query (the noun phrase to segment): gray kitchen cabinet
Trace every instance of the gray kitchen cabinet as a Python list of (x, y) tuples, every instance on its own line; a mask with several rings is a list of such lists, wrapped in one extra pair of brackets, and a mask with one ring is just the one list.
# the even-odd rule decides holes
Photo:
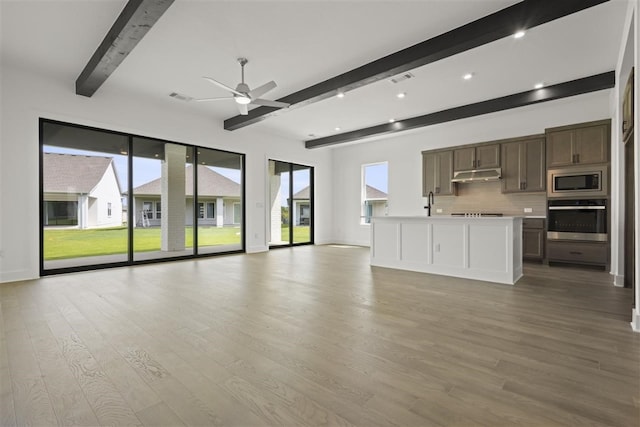
[(557, 241), (549, 240), (547, 243), (547, 257), (549, 262), (560, 262), (593, 265), (608, 267), (608, 259), (609, 247), (607, 243), (603, 242), (589, 242)]
[(478, 146), (461, 148), (454, 150), (454, 171), (469, 170), (474, 169), (495, 168), (500, 167), (500, 144), (484, 144)]
[(610, 120), (594, 122), (584, 124), (568, 126), (560, 128), (548, 129), (546, 134), (547, 146), (547, 168), (553, 168), (563, 166), (604, 163), (608, 162), (608, 154), (610, 143)]
[(423, 159), (423, 196), (426, 197), (431, 190), (436, 195), (456, 195), (456, 188), (455, 184), (451, 182), (453, 171), (453, 151), (449, 150), (447, 151), (431, 151), (422, 153)]
[(501, 146), (502, 182), (502, 193), (525, 192), (537, 192), (546, 191), (545, 146), (545, 141), (543, 135), (533, 139), (529, 139), (504, 143)]
[(524, 218), (523, 223), (523, 241), (522, 245), (523, 253), (523, 260), (541, 261), (544, 259), (545, 249), (545, 240), (546, 242), (544, 219), (540, 218)]

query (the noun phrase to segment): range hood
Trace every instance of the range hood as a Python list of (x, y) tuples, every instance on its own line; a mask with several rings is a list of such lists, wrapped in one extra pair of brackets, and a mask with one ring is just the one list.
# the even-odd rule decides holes
[(501, 168), (492, 168), (490, 169), (480, 169), (454, 172), (454, 176), (451, 182), (465, 183), (466, 182), (474, 182), (495, 181), (501, 179)]

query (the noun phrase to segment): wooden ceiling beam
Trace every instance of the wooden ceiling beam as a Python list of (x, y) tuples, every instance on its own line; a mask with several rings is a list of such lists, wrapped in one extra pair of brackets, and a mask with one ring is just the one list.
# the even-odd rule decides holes
[(305, 141), (305, 147), (310, 149), (350, 142), (381, 135), (395, 133), (437, 124), (476, 116), (563, 98), (611, 88), (615, 87), (615, 70), (604, 73), (554, 85), (471, 104), (406, 119), (333, 135)]
[(76, 94), (84, 96), (91, 97), (131, 52), (164, 13), (172, 4), (175, 0), (129, 0), (105, 37), (79, 76), (76, 81)]
[(224, 129), (229, 130), (236, 130), (259, 122), (273, 115), (285, 112), (289, 109), (301, 107), (334, 96), (339, 92), (352, 90), (357, 88), (457, 54), (511, 35), (519, 30), (532, 28), (605, 2), (610, 0), (525, 0), (511, 6), (467, 24), (339, 75), (281, 98), (277, 101), (289, 103), (290, 107), (283, 109), (262, 106), (249, 111), (248, 115), (237, 115), (224, 121)]

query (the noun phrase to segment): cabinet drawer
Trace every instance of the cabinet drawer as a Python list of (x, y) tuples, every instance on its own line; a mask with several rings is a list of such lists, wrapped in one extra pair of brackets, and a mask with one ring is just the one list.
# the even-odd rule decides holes
[(608, 260), (608, 244), (604, 243), (570, 242), (547, 241), (547, 257), (549, 261), (562, 261), (566, 262), (590, 264), (606, 265)]
[(544, 221), (546, 221), (542, 218), (524, 218), (523, 221), (523, 228), (528, 229), (543, 229), (544, 227)]

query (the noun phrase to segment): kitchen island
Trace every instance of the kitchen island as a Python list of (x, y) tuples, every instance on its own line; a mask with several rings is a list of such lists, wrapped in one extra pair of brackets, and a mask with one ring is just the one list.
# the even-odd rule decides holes
[(370, 263), (375, 266), (400, 269), (509, 284), (514, 285), (522, 275), (522, 217), (483, 217), (421, 216), (419, 217), (372, 217), (371, 230)]

